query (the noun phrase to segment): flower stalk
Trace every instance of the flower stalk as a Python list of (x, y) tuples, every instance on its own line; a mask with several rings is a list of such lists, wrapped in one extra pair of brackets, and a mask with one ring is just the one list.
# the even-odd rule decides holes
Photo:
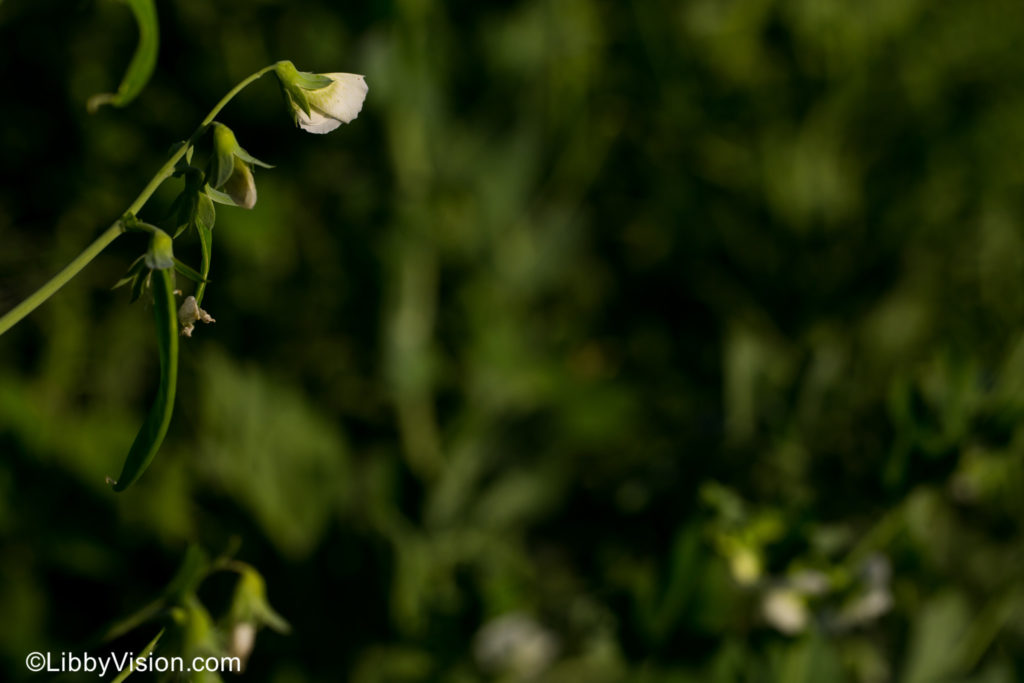
[[(5, 333), (51, 297), (80, 272), (118, 237), (126, 231), (126, 225), (120, 218), (66, 266), (41, 287), (0, 318), (0, 336)], [(129, 206), (126, 213), (130, 215), (137, 214), (149, 200), (161, 184), (172, 176), (178, 163), (196, 143), (223, 108), (243, 89), (270, 71), (274, 70), (275, 65), (270, 65), (254, 73), (236, 85), (215, 105), (186, 142), (177, 149), (151, 179)]]

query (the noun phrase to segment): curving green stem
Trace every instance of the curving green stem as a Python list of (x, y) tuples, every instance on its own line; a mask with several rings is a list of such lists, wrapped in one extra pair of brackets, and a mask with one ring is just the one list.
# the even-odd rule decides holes
[[(71, 262), (35, 292), (2, 316), (0, 316), (0, 335), (2, 335), (48, 299), (74, 277), (127, 228), (120, 219), (113, 224)], [(269, 65), (251, 75), (236, 85), (215, 105), (186, 142), (160, 168), (127, 209), (126, 213), (133, 215), (138, 213), (161, 184), (173, 175), (176, 165), (186, 153), (199, 139), (223, 108), (243, 89), (273, 69), (276, 65)]]
[(202, 250), (200, 273), (203, 279), (197, 287), (195, 295), (197, 307), (201, 305), (204, 296), (211, 264), (212, 250), (212, 231), (208, 228), (203, 228), (198, 231)]
[(40, 305), (48, 299), (77, 274), (124, 231), (124, 227), (119, 220), (108, 229), (71, 262), (40, 288), (0, 318), (0, 336)]

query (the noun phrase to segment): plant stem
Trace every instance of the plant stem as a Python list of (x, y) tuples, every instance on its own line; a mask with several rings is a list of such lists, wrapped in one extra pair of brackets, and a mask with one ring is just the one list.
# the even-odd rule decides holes
[[(2, 335), (53, 295), (76, 275), (121, 234), (126, 231), (122, 221), (118, 220), (73, 260), (45, 284), (15, 307), (0, 317), (0, 335)], [(186, 153), (199, 139), (220, 111), (240, 92), (250, 84), (275, 68), (273, 64), (254, 73), (233, 87), (213, 108), (185, 144), (170, 157), (151, 179), (127, 209), (127, 213), (134, 215), (138, 213), (161, 184), (173, 175), (176, 165)]]
[(28, 297), (0, 318), (0, 336), (50, 297), (77, 274), (124, 231), (123, 226), (119, 220), (109, 228), (70, 263), (34, 293)]

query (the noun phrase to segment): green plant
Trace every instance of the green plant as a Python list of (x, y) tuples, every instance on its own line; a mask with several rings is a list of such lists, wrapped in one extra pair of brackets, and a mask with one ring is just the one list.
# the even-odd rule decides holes
[[(123, 491), (141, 476), (157, 452), (167, 432), (173, 409), (177, 371), (178, 333), (190, 338), (196, 322), (212, 323), (214, 319), (200, 307), (206, 288), (210, 268), (215, 215), (214, 202), (249, 209), (254, 207), (257, 196), (252, 167), (271, 168), (242, 149), (230, 128), (214, 119), (239, 92), (269, 72), (276, 74), (297, 127), (316, 133), (326, 133), (357, 117), (368, 89), (361, 75), (341, 73), (315, 74), (298, 71), (290, 61), (280, 61), (259, 70), (236, 85), (213, 108), (188, 139), (175, 144), (166, 161), (122, 215), (70, 263), (33, 294), (0, 317), (0, 336), (58, 291), (119, 236), (129, 231), (150, 233), (150, 248), (129, 267), (127, 274), (114, 286), (130, 286), (132, 302), (148, 289), (152, 293), (160, 357), (161, 379), (153, 406), (132, 445), (119, 478), (109, 480), (115, 491)], [(137, 216), (160, 186), (170, 178), (182, 178), (184, 187), (158, 226), (141, 220)], [(174, 257), (173, 240), (190, 230), (198, 235), (202, 253), (200, 269), (193, 269)], [(117, 96), (105, 96), (102, 101), (120, 105), (133, 98), (140, 77), (135, 60)], [(174, 282), (175, 272), (196, 283), (196, 291), (176, 307)], [(203, 165), (197, 162), (196, 149), (207, 159)]]
[[(130, 232), (148, 234), (149, 248), (132, 263), (115, 287), (128, 286), (132, 303), (142, 297), (151, 301), (159, 358), (160, 377), (154, 403), (133, 442), (117, 479), (107, 478), (115, 492), (125, 491), (143, 475), (162, 445), (171, 421), (177, 384), (179, 336), (191, 337), (196, 324), (216, 322), (201, 306), (209, 279), (216, 203), (252, 210), (258, 200), (253, 167), (272, 168), (244, 150), (229, 127), (216, 119), (225, 106), (244, 89), (268, 73), (276, 75), (295, 125), (312, 133), (326, 133), (357, 118), (368, 90), (362, 75), (341, 73), (319, 74), (300, 72), (290, 61), (280, 61), (256, 71), (229, 90), (186, 139), (172, 146), (166, 160), (117, 220), (42, 287), (0, 317), (1, 336), (57, 292), (121, 235)], [(160, 645), (161, 653), (192, 657), (226, 657), (244, 668), (258, 629), (267, 626), (284, 633), (290, 626), (267, 603), (264, 578), (254, 567), (232, 558), (233, 550), (211, 560), (198, 546), (191, 546), (180, 569), (159, 598), (108, 630), (105, 640), (116, 640), (139, 628), (156, 623), (160, 629), (142, 650), (119, 663), (118, 683), (145, 666), (144, 660)], [(86, 107), (94, 113), (104, 104), (123, 108), (140, 94), (155, 69), (159, 36), (154, 0), (125, 0), (139, 27), (139, 44), (117, 91), (91, 96)], [(238, 575), (230, 606), (221, 619), (215, 622), (197, 594), (202, 583), (213, 574), (227, 571)], [(138, 216), (160, 186), (170, 179), (181, 179), (181, 191), (160, 218), (144, 220)], [(193, 232), (201, 247), (201, 263), (196, 270), (174, 256), (175, 239)], [(177, 274), (194, 283), (194, 291), (178, 304)], [(190, 681), (220, 681), (216, 672), (190, 673)]]

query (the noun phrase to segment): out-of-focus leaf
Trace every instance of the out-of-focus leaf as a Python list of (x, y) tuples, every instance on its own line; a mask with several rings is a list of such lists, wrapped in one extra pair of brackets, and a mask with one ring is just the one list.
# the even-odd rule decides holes
[(966, 599), (960, 593), (950, 592), (931, 599), (918, 611), (913, 626), (913, 632), (901, 682), (906, 683), (928, 683), (950, 679), (965, 672), (960, 670), (963, 639), (969, 626), (970, 613)]
[(301, 556), (309, 551), (324, 531), (326, 523), (346, 500), (348, 493), (348, 448), (338, 428), (305, 400), (302, 393), (273, 379), (264, 371), (242, 368), (223, 354), (210, 354), (202, 360), (203, 373), (196, 465), (210, 484), (226, 492), (247, 508), (281, 550), (292, 556)]
[(842, 683), (849, 679), (844, 674), (834, 645), (820, 636), (811, 636), (794, 643), (784, 650), (774, 680), (790, 683), (819, 683), (826, 681), (833, 683)]
[[(142, 648), (138, 653), (132, 656), (145, 658), (154, 651), (157, 645), (161, 639), (164, 633), (164, 629), (160, 629), (151, 641)], [(121, 683), (137, 670), (133, 667), (126, 667), (111, 683)]]

